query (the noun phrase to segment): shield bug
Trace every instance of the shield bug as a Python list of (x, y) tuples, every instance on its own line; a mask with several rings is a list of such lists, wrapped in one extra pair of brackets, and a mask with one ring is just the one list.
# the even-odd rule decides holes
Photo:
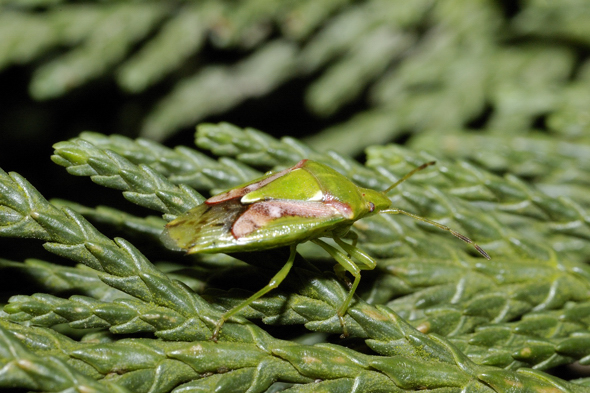
[[(337, 311), (346, 336), (346, 330), (343, 318), (350, 304), (361, 277), (360, 271), (375, 269), (376, 261), (356, 246), (357, 235), (350, 230), (354, 222), (367, 216), (378, 213), (403, 214), (450, 232), (462, 240), (473, 245), (485, 258), (489, 259), (488, 254), (470, 239), (444, 225), (399, 209), (391, 208), (391, 201), (385, 194), (416, 172), (435, 163), (430, 162), (414, 169), (386, 190), (377, 191), (360, 187), (330, 167), (310, 160), (302, 160), (294, 166), (279, 172), (271, 173), (213, 197), (167, 224), (163, 236), (164, 242), (189, 253), (227, 253), (260, 250), (290, 245), (290, 255), (286, 263), (267, 285), (237, 306), (225, 313), (216, 325), (212, 338), (216, 340), (222, 326), (226, 320), (280, 284), (291, 269), (296, 253), (296, 245), (310, 240), (320, 246), (338, 262), (337, 269), (340, 273), (349, 272), (354, 276), (354, 281), (346, 298)], [(341, 250), (323, 241), (322, 237), (332, 238)], [(351, 239), (352, 243), (343, 242), (343, 238)]]

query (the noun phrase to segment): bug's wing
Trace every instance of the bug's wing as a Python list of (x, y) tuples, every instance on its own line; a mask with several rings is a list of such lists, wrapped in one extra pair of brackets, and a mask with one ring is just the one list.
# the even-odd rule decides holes
[(291, 169), (289, 172), (269, 183), (257, 189), (250, 191), (241, 198), (242, 204), (251, 204), (257, 202), (271, 199), (280, 200), (319, 202), (324, 199), (324, 193), (316, 177), (312, 174), (302, 168)]
[(229, 201), (230, 200), (240, 198), (269, 184), (297, 169), (304, 165), (307, 160), (301, 160), (299, 163), (292, 167), (279, 172), (267, 174), (260, 178), (236, 187), (230, 190), (212, 197), (208, 199), (205, 203), (210, 205)]
[(162, 241), (166, 247), (176, 250), (185, 250), (189, 253), (202, 252), (219, 252), (219, 247), (227, 243), (236, 242), (231, 232), (231, 228), (236, 219), (246, 208), (238, 202), (234, 201), (229, 201), (224, 203), (212, 205), (202, 204), (190, 210), (167, 224), (165, 229), (161, 236)]

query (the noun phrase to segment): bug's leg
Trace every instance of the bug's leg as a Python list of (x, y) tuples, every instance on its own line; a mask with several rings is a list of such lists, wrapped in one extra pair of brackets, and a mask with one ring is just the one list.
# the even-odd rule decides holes
[(344, 316), (348, 309), (361, 278), (361, 269), (360, 265), (364, 268), (368, 269), (372, 269), (376, 266), (376, 262), (370, 257), (359, 249), (348, 244), (336, 237), (334, 239), (343, 249), (361, 262), (359, 265), (353, 262), (345, 253), (321, 240), (317, 239), (311, 240), (320, 246), (334, 258), (345, 270), (350, 272), (355, 278), (348, 295), (338, 310), (337, 314), (340, 320), (343, 330), (343, 334), (340, 336), (343, 338), (348, 336), (348, 332), (344, 323)]
[(352, 240), (352, 247), (356, 247), (358, 240), (358, 234), (355, 232), (351, 230), (344, 236), (344, 238)]
[(348, 286), (349, 290), (352, 288), (352, 283), (346, 276), (346, 271), (347, 271), (341, 264), (337, 264), (335, 265), (334, 265), (333, 269), (337, 277), (341, 280)]
[(358, 235), (354, 234), (356, 235), (352, 245), (346, 243), (337, 237), (333, 237), (334, 241), (351, 256), (357, 260), (357, 264), (361, 270), (373, 270), (376, 266), (376, 261), (362, 250), (356, 247), (356, 240), (358, 240)]
[[(339, 279), (341, 279), (348, 286), (349, 290), (352, 288), (352, 281), (346, 277), (346, 269), (340, 264), (336, 264), (333, 269)], [(346, 233), (340, 234), (332, 233), (333, 238), (339, 237), (344, 238), (351, 239), (354, 247), (358, 239), (358, 235), (353, 231), (348, 230)], [(351, 254), (349, 252), (346, 257), (351, 258)]]
[[(356, 247), (356, 246), (358, 239), (358, 235), (357, 233), (353, 231), (350, 231), (346, 233), (342, 238), (344, 238), (352, 240), (352, 247)], [(348, 256), (350, 259), (351, 255), (349, 252), (347, 256)], [(333, 235), (334, 238), (339, 236), (337, 236), (337, 235)]]
[(290, 255), (288, 260), (285, 264), (271, 279), (268, 284), (244, 301), (230, 310), (224, 313), (220, 320), (217, 323), (213, 334), (210, 340), (216, 341), (223, 325), (229, 318), (261, 297), (271, 290), (276, 288), (285, 279), (293, 265), (296, 255), (296, 245), (292, 245), (290, 251)]
[(491, 259), (489, 255), (478, 245), (466, 236), (459, 233), (445, 225), (439, 223), (423, 217), (413, 214), (397, 208), (393, 208), (380, 211), (380, 213), (391, 214), (402, 214), (413, 218), (417, 220), (422, 221), (446, 231), (448, 231), (453, 235), (462, 240), (472, 245), (482, 256), (489, 260)]

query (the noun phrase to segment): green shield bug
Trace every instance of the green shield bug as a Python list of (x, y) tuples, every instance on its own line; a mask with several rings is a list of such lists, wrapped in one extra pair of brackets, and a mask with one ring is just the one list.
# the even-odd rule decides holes
[[(291, 269), (296, 253), (296, 245), (310, 240), (323, 248), (338, 262), (340, 272), (348, 271), (355, 277), (349, 293), (337, 312), (346, 336), (346, 330), (343, 318), (347, 311), (360, 280), (362, 270), (375, 269), (376, 261), (356, 246), (357, 235), (350, 230), (353, 222), (376, 213), (403, 214), (450, 232), (462, 240), (473, 245), (485, 258), (490, 259), (487, 253), (468, 238), (444, 225), (399, 209), (391, 208), (391, 201), (385, 194), (415, 173), (435, 163), (430, 162), (414, 169), (386, 190), (378, 191), (359, 187), (344, 176), (328, 166), (309, 160), (302, 160), (294, 166), (276, 173), (270, 173), (260, 178), (210, 198), (203, 203), (168, 223), (162, 236), (165, 243), (192, 253), (227, 253), (260, 250), (290, 245), (290, 255), (286, 263), (267, 285), (237, 306), (225, 313), (216, 325), (212, 338), (216, 340), (222, 326), (226, 320), (280, 284)], [(332, 238), (341, 250), (321, 240), (322, 236)], [(352, 239), (352, 244), (344, 242), (343, 238)]]

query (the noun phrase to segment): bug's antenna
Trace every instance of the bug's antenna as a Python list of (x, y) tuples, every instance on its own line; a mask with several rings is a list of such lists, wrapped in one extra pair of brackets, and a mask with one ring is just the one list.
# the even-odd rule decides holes
[(436, 161), (432, 161), (423, 164), (420, 166), (412, 170), (396, 182), (391, 186), (384, 190), (383, 193), (386, 194), (391, 190), (409, 178), (414, 174), (417, 172), (422, 170), (429, 166), (436, 164)]
[[(449, 231), (453, 235), (462, 240), (472, 245), (482, 256), (489, 260), (491, 259), (489, 255), (478, 245), (469, 238), (455, 231), (447, 226), (420, 216), (398, 209), (394, 208), (392, 209), (387, 209), (380, 211), (380, 213), (393, 214), (403, 214), (409, 216), (413, 218), (427, 223), (437, 227), (443, 230)], [(414, 172), (421, 168), (417, 168), (412, 172)], [(412, 173), (410, 171), (409, 175)], [(428, 163), (427, 165), (432, 163)]]

